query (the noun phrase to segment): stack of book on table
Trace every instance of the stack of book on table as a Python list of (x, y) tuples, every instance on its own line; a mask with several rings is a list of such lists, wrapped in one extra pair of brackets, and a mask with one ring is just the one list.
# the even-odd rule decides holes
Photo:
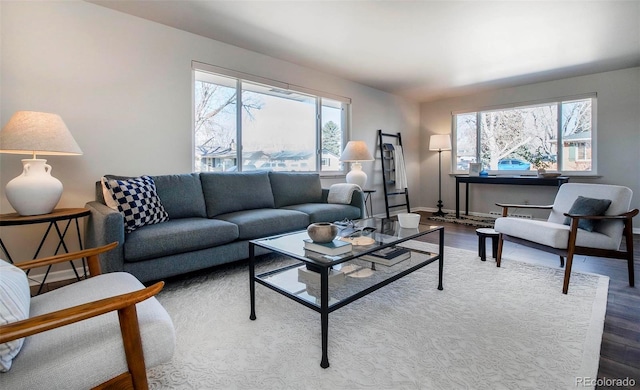
[(411, 255), (411, 251), (407, 248), (394, 246), (385, 248), (360, 257), (360, 259), (377, 263), (389, 266), (399, 263), (401, 261), (408, 259)]
[(310, 239), (304, 240), (304, 244), (305, 254), (309, 254), (312, 255), (317, 253), (318, 254), (330, 256), (338, 256), (347, 253), (351, 252), (352, 246), (350, 242), (339, 240), (334, 240), (330, 242), (324, 243), (314, 242)]

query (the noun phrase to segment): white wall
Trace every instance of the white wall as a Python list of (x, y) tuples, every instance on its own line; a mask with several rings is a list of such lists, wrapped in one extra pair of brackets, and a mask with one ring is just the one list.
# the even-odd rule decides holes
[[(375, 150), (377, 129), (393, 132), (401, 131), (406, 139), (412, 141), (407, 153), (410, 182), (419, 183), (419, 104), (380, 91), (263, 55), (80, 1), (0, 2), (1, 61), (0, 122), (3, 126), (16, 110), (30, 110), (59, 113), (85, 154), (78, 157), (47, 157), (55, 175), (66, 187), (59, 207), (81, 207), (94, 197), (94, 182), (107, 173), (127, 175), (184, 173), (192, 170), (192, 82), (191, 61), (195, 60), (352, 98), (352, 138), (365, 140), (371, 149)], [(0, 234), (15, 260), (23, 260), (32, 257), (45, 225), (3, 228)], [(6, 183), (22, 171), (20, 155), (0, 155), (0, 186), (3, 192)], [(0, 199), (0, 213), (14, 212), (2, 191)], [(374, 183), (374, 163), (364, 163), (364, 169)], [(375, 212), (382, 212), (383, 203), (378, 190)]]
[[(621, 70), (497, 90), (463, 97), (421, 104), (421, 159), (420, 172), (424, 178), (419, 204), (429, 207), (435, 207), (438, 197), (437, 181), (438, 167), (437, 153), (428, 151), (429, 135), (451, 133), (451, 113), (458, 110), (479, 108), (517, 102), (524, 102), (597, 92), (597, 138), (598, 178), (588, 178), (572, 177), (571, 182), (607, 183), (627, 186), (635, 192), (631, 207), (640, 209), (640, 67)], [(509, 186), (500, 185), (470, 185), (470, 212), (487, 213), (492, 210), (499, 210), (493, 203), (498, 202), (522, 203), (526, 200), (533, 204), (552, 204), (556, 191), (554, 187)], [(443, 152), (443, 202), (446, 209), (455, 210), (455, 179), (451, 174), (451, 152)], [(465, 200), (461, 194), (461, 203)], [(638, 217), (634, 221), (638, 226)]]

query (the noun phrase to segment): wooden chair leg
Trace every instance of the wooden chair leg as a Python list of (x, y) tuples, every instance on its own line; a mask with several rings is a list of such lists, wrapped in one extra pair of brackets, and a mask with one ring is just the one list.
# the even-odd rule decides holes
[(137, 390), (142, 389), (148, 389), (148, 383), (140, 333), (137, 315), (136, 305), (132, 305), (118, 311), (126, 358), (127, 363), (133, 384), (133, 388)]
[(634, 288), (634, 251), (633, 240), (632, 223), (630, 220), (625, 223), (624, 231), (626, 246), (627, 257), (629, 280), (629, 285)]
[(503, 242), (504, 242), (502, 234), (499, 234), (498, 242), (498, 246), (496, 260), (496, 266), (499, 267), (500, 267), (503, 248)]
[(574, 218), (571, 223), (570, 232), (567, 248), (567, 252), (565, 270), (564, 280), (562, 293), (567, 295), (572, 266), (572, 263), (575, 251), (575, 246), (577, 234), (578, 221)]
[(564, 295), (568, 293), (568, 288), (570, 279), (572, 264), (573, 257), (573, 253), (570, 253), (567, 257), (565, 270), (563, 287), (562, 291)]

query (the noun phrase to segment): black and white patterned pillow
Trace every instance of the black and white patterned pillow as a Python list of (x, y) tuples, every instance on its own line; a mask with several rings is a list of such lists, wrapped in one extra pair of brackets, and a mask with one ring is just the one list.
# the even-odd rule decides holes
[(105, 185), (113, 198), (117, 204), (119, 210), (124, 217), (125, 225), (125, 231), (129, 233), (140, 227), (167, 221), (169, 217), (162, 204), (157, 194), (155, 184), (152, 178), (148, 176), (140, 176), (142, 177), (125, 180), (119, 180), (111, 179), (105, 181)]

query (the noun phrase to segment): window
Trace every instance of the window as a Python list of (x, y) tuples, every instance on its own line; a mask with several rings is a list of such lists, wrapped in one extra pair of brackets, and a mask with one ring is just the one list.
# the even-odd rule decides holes
[(343, 173), (344, 168), (338, 157), (346, 141), (347, 127), (347, 117), (350, 101), (345, 98), (330, 96), (320, 96), (317, 92), (254, 76), (223, 70), (225, 74), (217, 73), (221, 68), (200, 64), (194, 68), (194, 171), (239, 171), (262, 170), (287, 171), (317, 171), (327, 174)]
[(573, 98), (564, 100), (457, 113), (453, 114), (452, 124), (455, 143), (454, 149), (455, 163), (454, 172), (461, 173), (468, 171), (469, 163), (480, 162), (485, 170), (495, 173), (502, 171), (514, 171), (525, 173), (540, 168), (574, 174), (596, 174), (595, 154), (593, 148), (595, 144), (595, 114), (596, 98), (594, 94), (587, 97)]

